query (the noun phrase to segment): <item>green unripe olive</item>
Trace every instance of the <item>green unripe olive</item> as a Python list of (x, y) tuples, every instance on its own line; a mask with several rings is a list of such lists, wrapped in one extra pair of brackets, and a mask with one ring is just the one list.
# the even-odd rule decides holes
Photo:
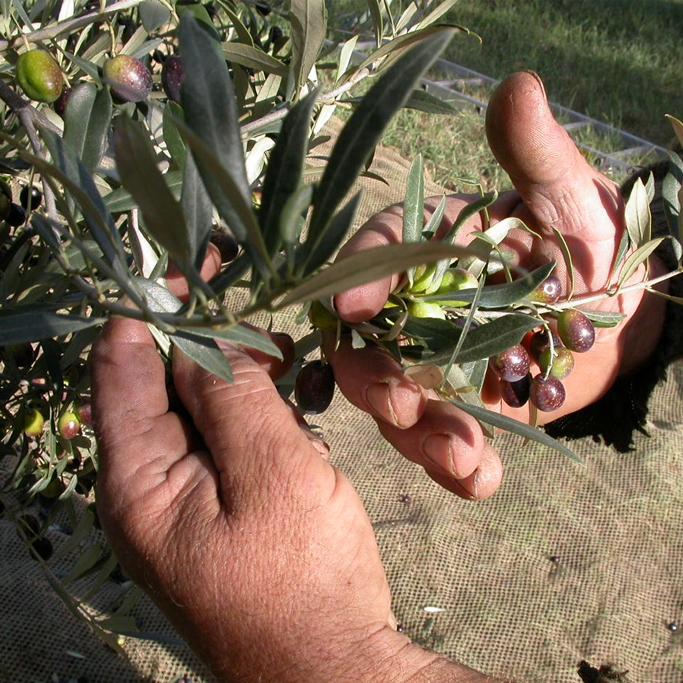
[[(456, 268), (447, 270), (438, 288), (432, 293), (435, 295), (442, 295), (469, 289), (477, 288), (478, 282), (475, 276), (467, 270), (460, 268)], [(469, 302), (455, 300), (447, 300), (438, 302), (441, 306), (456, 307), (463, 307), (469, 305)], [(428, 289), (426, 293), (430, 293)]]
[(25, 95), (34, 101), (50, 103), (56, 101), (61, 94), (64, 87), (64, 81), (62, 72), (58, 64), (48, 52), (40, 49), (35, 49), (21, 54), (16, 63), (16, 78)]
[(575, 309), (564, 310), (558, 317), (557, 322), (558, 333), (565, 346), (569, 349), (580, 353), (584, 353), (591, 349), (595, 341), (595, 329), (593, 324), (587, 316), (580, 311)]
[(24, 421), (24, 426), (23, 430), (25, 435), (32, 437), (40, 435), (42, 433), (45, 421), (41, 413), (36, 409), (32, 409), (27, 412)]
[(434, 264), (427, 266), (418, 266), (415, 270), (413, 276), (413, 284), (409, 289), (410, 292), (415, 293), (423, 292), (431, 285), (437, 266)]
[(418, 301), (409, 301), (407, 304), (407, 308), (410, 315), (419, 318), (433, 318), (445, 320), (446, 318), (446, 314), (439, 304), (434, 302)]
[(73, 412), (67, 411), (60, 416), (57, 425), (59, 433), (65, 440), (71, 440), (80, 432), (80, 421), (77, 415)]
[(333, 314), (319, 301), (313, 301), (309, 310), (308, 316), (311, 323), (315, 328), (331, 332), (336, 332), (337, 328), (337, 317)]
[(565, 379), (572, 371), (574, 367), (574, 360), (572, 352), (568, 349), (564, 347), (555, 347), (554, 352), (554, 358), (551, 357), (551, 351), (549, 347), (541, 352), (538, 361), (539, 366), (545, 374), (550, 366), (549, 375), (559, 380)]

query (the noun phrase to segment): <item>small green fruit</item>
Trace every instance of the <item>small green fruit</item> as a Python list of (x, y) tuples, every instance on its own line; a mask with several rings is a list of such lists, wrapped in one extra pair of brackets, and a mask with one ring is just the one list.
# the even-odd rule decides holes
[(66, 440), (71, 440), (80, 432), (80, 421), (77, 415), (73, 412), (67, 411), (60, 416), (57, 426), (60, 436)]
[[(475, 276), (467, 270), (460, 268), (456, 268), (447, 270), (438, 288), (431, 294), (438, 295), (448, 294), (478, 287), (478, 282)], [(452, 307), (464, 307), (469, 305), (469, 302), (459, 301), (455, 299), (437, 302), (442, 306)], [(429, 295), (429, 290), (426, 291)]]
[(151, 72), (143, 63), (136, 59), (127, 55), (120, 55), (107, 60), (103, 67), (103, 76), (108, 81), (113, 93), (125, 102), (139, 102), (147, 98), (151, 92), (153, 84)]
[(315, 328), (330, 332), (336, 332), (337, 328), (337, 317), (333, 314), (319, 301), (313, 301), (309, 310), (308, 316), (311, 323)]
[(413, 285), (408, 289), (412, 293), (419, 293), (423, 292), (431, 285), (437, 266), (434, 264), (427, 266), (418, 266), (415, 270), (413, 276)]
[(552, 357), (550, 348), (548, 347), (541, 352), (538, 361), (539, 366), (543, 373), (548, 372), (548, 367), (550, 376), (554, 377), (559, 380), (565, 379), (572, 371), (574, 367), (574, 360), (572, 352), (568, 349), (564, 347), (555, 347), (554, 352), (554, 358)]
[(20, 55), (16, 64), (16, 78), (24, 93), (32, 100), (49, 103), (56, 101), (61, 94), (64, 87), (64, 81), (61, 69), (51, 55), (44, 50), (34, 49)]
[(447, 315), (438, 303), (421, 301), (409, 301), (407, 304), (409, 314), (418, 318), (433, 318), (445, 320)]
[(31, 409), (26, 414), (24, 422), (24, 434), (30, 437), (34, 437), (39, 435), (42, 433), (45, 421), (41, 413), (36, 409)]

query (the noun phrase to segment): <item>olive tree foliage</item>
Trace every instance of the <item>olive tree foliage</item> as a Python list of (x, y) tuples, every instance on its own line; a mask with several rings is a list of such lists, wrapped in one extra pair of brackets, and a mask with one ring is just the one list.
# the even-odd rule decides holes
[[(495, 193), (480, 196), (440, 242), (431, 239), (443, 215), (444, 203), (423, 226), (423, 163), (419, 156), (410, 168), (402, 242), (331, 263), (354, 221), (358, 195), (343, 203), (359, 174), (383, 182), (372, 170), (372, 153), (393, 116), (404, 106), (444, 116), (456, 111), (419, 88), (420, 79), (457, 31), (466, 31), (445, 21), (456, 0), (370, 0), (347, 32), (329, 31), (324, 0), (209, 0), (0, 1), (0, 351), (0, 456), (2, 460), (1, 505), (64, 602), (114, 648), (120, 636), (137, 632), (129, 613), (138, 595), (134, 587), (116, 610), (94, 615), (83, 606), (117, 570), (117, 561), (105, 544), (86, 540), (97, 519), (94, 487), (98, 457), (89, 418), (90, 384), (86, 360), (89, 348), (111, 315), (146, 321), (166, 359), (174, 345), (206, 369), (229, 383), (232, 369), (214, 341), (220, 339), (279, 356), (278, 347), (244, 324), (252, 315), (289, 309), (300, 321), (325, 319), (318, 327), (351, 334), (354, 345), (380, 344), (421, 381), (478, 418), (489, 435), (495, 425), (543, 442), (573, 457), (568, 449), (535, 428), (486, 411), (479, 397), (489, 358), (519, 344), (523, 336), (572, 304), (535, 304), (530, 297), (552, 274), (552, 262), (530, 273), (512, 271), (499, 245), (518, 221), (490, 226), (466, 248), (454, 243), (463, 221), (495, 202)], [(336, 292), (404, 271), (406, 283), (379, 317), (367, 324), (349, 327), (336, 318), (330, 299)], [(651, 238), (649, 207), (654, 187), (638, 184), (627, 207), (629, 228), (622, 245), (613, 296), (660, 242)], [(236, 251), (209, 283), (199, 277), (209, 241), (232, 240)], [(673, 240), (679, 257), (681, 164), (676, 160), (666, 186)], [(339, 105), (353, 111), (323, 165), (319, 164), (325, 125)], [(440, 293), (439, 288), (452, 265), (468, 271), (476, 284), (467, 291)], [(166, 287), (164, 276), (171, 263), (187, 278), (189, 299), (180, 302)], [(71, 534), (55, 555), (44, 531), (56, 520), (67, 519)], [(49, 563), (72, 552), (78, 556), (69, 575), (56, 579)], [(299, 360), (320, 345), (320, 329), (314, 329), (297, 344)], [(87, 576), (92, 581), (82, 604), (70, 587)], [(414, 315), (416, 303), (450, 311), (435, 317)], [(619, 324), (619, 315), (593, 315), (590, 321), (604, 327)], [(503, 269), (507, 280), (504, 285), (487, 285), (487, 274)], [(51, 66), (43, 73), (24, 55), (44, 50), (35, 63)], [(64, 81), (45, 82), (55, 63)], [(361, 98), (355, 91), (364, 80), (371, 85)], [(42, 520), (32, 516), (37, 504), (44, 512)]]

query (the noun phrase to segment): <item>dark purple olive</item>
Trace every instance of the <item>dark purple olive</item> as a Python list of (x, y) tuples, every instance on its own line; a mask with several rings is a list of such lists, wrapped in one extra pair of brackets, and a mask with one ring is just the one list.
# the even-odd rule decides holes
[(210, 240), (220, 251), (222, 264), (230, 263), (237, 257), (239, 250), (238, 244), (233, 237), (222, 232), (214, 231), (211, 235)]
[(18, 525), (23, 532), (30, 540), (40, 535), (40, 528), (41, 526), (39, 520), (34, 515), (28, 514), (24, 514), (17, 519)]
[(61, 118), (65, 118), (67, 104), (70, 97), (74, 90), (74, 87), (67, 87), (63, 89), (63, 90), (59, 98), (53, 103), (53, 107), (55, 111)]
[(0, 193), (11, 201), (12, 199), (12, 191), (11, 187), (7, 181), (0, 179)]
[(32, 552), (31, 555), (35, 559), (34, 553), (41, 559), (45, 561), (49, 560), (53, 553), (53, 546), (51, 542), (48, 538), (42, 537), (32, 541), (30, 547)]
[[(537, 363), (542, 352), (550, 346), (547, 328), (543, 328), (533, 334), (529, 343), (529, 352), (532, 357)], [(552, 332), (552, 338), (554, 347), (562, 347), (563, 345), (561, 340), (558, 335)]]
[(13, 227), (19, 227), (23, 225), (26, 220), (26, 213), (22, 207), (16, 204), (12, 203), (10, 207), (10, 210), (5, 220), (7, 224)]
[(489, 364), (494, 373), (501, 379), (510, 382), (520, 380), (526, 376), (529, 371), (530, 365), (530, 358), (526, 349), (520, 344), (490, 358)]
[(276, 26), (272, 26), (269, 32), (269, 40), (271, 43), (275, 43), (283, 37), (283, 33), (280, 27)]
[(574, 360), (572, 352), (568, 349), (560, 346), (554, 348), (554, 357), (551, 359), (551, 351), (549, 347), (542, 351), (537, 362), (544, 375), (550, 366), (549, 375), (560, 380), (565, 379), (572, 371), (574, 367)]
[(176, 103), (180, 103), (180, 99), (181, 87), (184, 76), (184, 69), (180, 57), (176, 55), (172, 55), (167, 57), (163, 64), (161, 76), (161, 81), (163, 89), (168, 98)]
[(532, 403), (542, 412), (551, 412), (557, 410), (565, 403), (566, 393), (564, 386), (561, 381), (553, 377), (549, 377), (544, 380), (542, 373), (532, 379), (530, 390), (530, 398)]
[(333, 371), (329, 363), (324, 363), (319, 360), (315, 360), (302, 367), (296, 379), (295, 386), (295, 396), (297, 404), (304, 414), (320, 414), (328, 408), (333, 398), (335, 389), (335, 383)]
[(578, 310), (572, 309), (561, 313), (557, 320), (558, 326), (558, 333), (567, 348), (578, 353), (584, 353), (591, 349), (595, 341), (595, 329), (593, 324), (584, 313)]
[(39, 189), (33, 186), (29, 187), (27, 186), (22, 189), (20, 196), (20, 202), (22, 207), (27, 211), (36, 209), (40, 206), (43, 196)]
[(153, 83), (151, 72), (143, 63), (136, 59), (127, 55), (119, 55), (105, 61), (103, 68), (103, 75), (109, 84), (113, 93), (120, 99), (126, 102), (139, 102), (147, 98), (151, 92)]
[(92, 404), (89, 402), (85, 402), (79, 406), (77, 412), (80, 422), (88, 427), (92, 427), (93, 423)]
[(559, 279), (556, 275), (551, 273), (544, 282), (539, 285), (529, 297), (530, 300), (544, 304), (552, 304), (558, 301), (562, 294), (562, 285)]
[(257, 0), (254, 4), (256, 10), (260, 15), (264, 17), (268, 16), (271, 12), (271, 8), (268, 2), (261, 0)]
[(0, 192), (0, 221), (5, 221), (9, 215), (11, 210), (12, 204), (11, 199), (7, 197), (4, 193)]
[(519, 380), (512, 382), (501, 380), (501, 395), (504, 401), (510, 406), (516, 408), (522, 407), (528, 402), (530, 394), (531, 377), (529, 373), (526, 376)]

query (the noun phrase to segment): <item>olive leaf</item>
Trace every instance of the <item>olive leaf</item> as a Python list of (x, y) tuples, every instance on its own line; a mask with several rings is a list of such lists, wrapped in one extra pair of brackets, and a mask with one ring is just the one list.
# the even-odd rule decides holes
[(280, 61), (257, 47), (239, 43), (231, 42), (222, 44), (222, 50), (223, 54), (228, 61), (236, 63), (248, 68), (284, 77), (288, 75), (289, 71), (288, 67)]
[(473, 253), (468, 248), (429, 242), (416, 244), (392, 244), (359, 252), (337, 262), (293, 288), (277, 305), (278, 309), (292, 304), (325, 297), (401, 272), (414, 265), (433, 262), (443, 258), (453, 258)]
[[(229, 361), (220, 350), (213, 339), (197, 333), (193, 334), (187, 327), (168, 335), (172, 342), (189, 358), (206, 370), (228, 383), (232, 383), (233, 377)], [(142, 278), (133, 278), (143, 293), (148, 306), (155, 312), (166, 312), (175, 313), (182, 307), (182, 303), (165, 288), (158, 284)]]
[(297, 97), (303, 88), (323, 46), (327, 25), (327, 14), (324, 0), (291, 0), (289, 17), (291, 25), (292, 53), (291, 67), (294, 78), (294, 87)]
[(624, 264), (620, 274), (617, 294), (624, 285), (636, 271), (640, 265), (646, 262), (650, 256), (664, 240), (668, 239), (668, 237), (661, 237), (649, 241), (631, 254)]
[(156, 156), (149, 136), (143, 132), (140, 126), (125, 116), (121, 116), (117, 119), (114, 135), (114, 154), (119, 175), (123, 184), (131, 194), (144, 217), (146, 228), (158, 243), (180, 264), (193, 261), (195, 256), (184, 214), (178, 201), (173, 197), (156, 164)]
[(464, 412), (474, 417), (480, 421), (505, 430), (554, 449), (566, 455), (580, 465), (585, 466), (582, 460), (568, 448), (539, 429), (487, 409), (460, 401), (451, 399), (451, 403)]
[[(164, 108), (162, 122), (162, 136), (168, 152), (176, 166), (180, 169), (184, 169), (186, 153), (185, 145), (175, 125), (174, 120), (183, 118), (182, 108), (174, 102), (169, 101)], [(167, 184), (171, 173), (165, 173)]]
[[(543, 283), (556, 267), (554, 261), (540, 267), (518, 279), (512, 282), (498, 285), (488, 285), (483, 288), (479, 300), (479, 308), (488, 309), (504, 308), (525, 299)], [(476, 289), (472, 288), (446, 294), (434, 295), (427, 295), (422, 298), (426, 301), (449, 301), (456, 300), (466, 302), (472, 302), (476, 295)]]
[[(490, 357), (508, 349), (520, 342), (526, 332), (534, 329), (540, 325), (538, 318), (524, 314), (509, 314), (493, 320), (469, 331), (459, 352), (453, 361), (457, 363), (464, 363)], [(430, 357), (429, 363), (440, 365), (448, 363), (451, 359), (453, 349), (445, 348)]]
[(146, 32), (150, 34), (169, 21), (170, 13), (166, 6), (155, 0), (145, 0), (139, 5), (138, 9), (143, 26)]
[(567, 300), (569, 300), (573, 297), (575, 285), (575, 275), (572, 256), (568, 245), (563, 235), (555, 226), (551, 226), (561, 252), (565, 261), (566, 271), (569, 278), (569, 290), (566, 296)]
[(679, 143), (683, 148), (683, 122), (676, 118), (670, 115), (666, 114), (664, 115), (669, 121), (671, 123)]
[(627, 317), (625, 313), (613, 312), (595, 311), (587, 310), (582, 308), (581, 312), (588, 317), (594, 325), (596, 327), (608, 328), (617, 326), (620, 323)]
[[(683, 202), (683, 159), (677, 154), (673, 152), (669, 152), (670, 163), (668, 172), (663, 181), (662, 188), (662, 196), (664, 208), (664, 212), (671, 235), (678, 238), (678, 243), (683, 244), (683, 212), (681, 212), (681, 206)], [(680, 262), (681, 257), (680, 254), (678, 257)]]
[[(420, 242), (422, 238), (422, 232), (424, 224), (424, 176), (422, 155), (418, 154), (412, 162), (408, 173), (403, 207), (402, 232), (402, 240), (404, 244)], [(408, 282), (412, 287), (415, 269), (410, 267), (407, 271)]]
[[(406, 100), (420, 76), (436, 58), (453, 36), (451, 29), (440, 29), (437, 33), (414, 47), (386, 72), (366, 95), (341, 132), (314, 197), (314, 206), (304, 255), (312, 253), (321, 239), (338, 205), (349, 190), (361, 170), (370, 150), (378, 143), (387, 125)], [(308, 272), (305, 258), (301, 268), (304, 275)]]
[(277, 252), (282, 235), (281, 228), (281, 214), (291, 195), (298, 191), (301, 182), (310, 130), (311, 113), (319, 91), (315, 90), (295, 105), (284, 119), (275, 147), (272, 149), (262, 189), (262, 201), (259, 221), (267, 251), (271, 256)]
[(631, 241), (636, 248), (641, 247), (650, 240), (651, 230), (651, 216), (646, 187), (639, 177), (633, 186), (625, 207), (625, 218), (626, 228), (629, 234)]
[(76, 157), (80, 159), (86, 169), (92, 173), (98, 167), (107, 144), (113, 109), (111, 97), (107, 88), (97, 89), (93, 84), (84, 83), (74, 88), (69, 97), (66, 109), (63, 140), (73, 151)]
[(103, 324), (107, 320), (104, 318), (63, 314), (51, 311), (37, 310), (18, 313), (3, 313), (0, 317), (0, 346), (37, 341), (54, 337), (59, 337), (91, 327)]
[(380, 5), (380, 0), (368, 0), (368, 8), (372, 22), (376, 45), (377, 48), (381, 47), (384, 31), (382, 9)]
[(461, 109), (448, 101), (442, 99), (418, 87), (412, 92), (404, 106), (406, 108), (431, 114), (456, 116), (461, 113)]

